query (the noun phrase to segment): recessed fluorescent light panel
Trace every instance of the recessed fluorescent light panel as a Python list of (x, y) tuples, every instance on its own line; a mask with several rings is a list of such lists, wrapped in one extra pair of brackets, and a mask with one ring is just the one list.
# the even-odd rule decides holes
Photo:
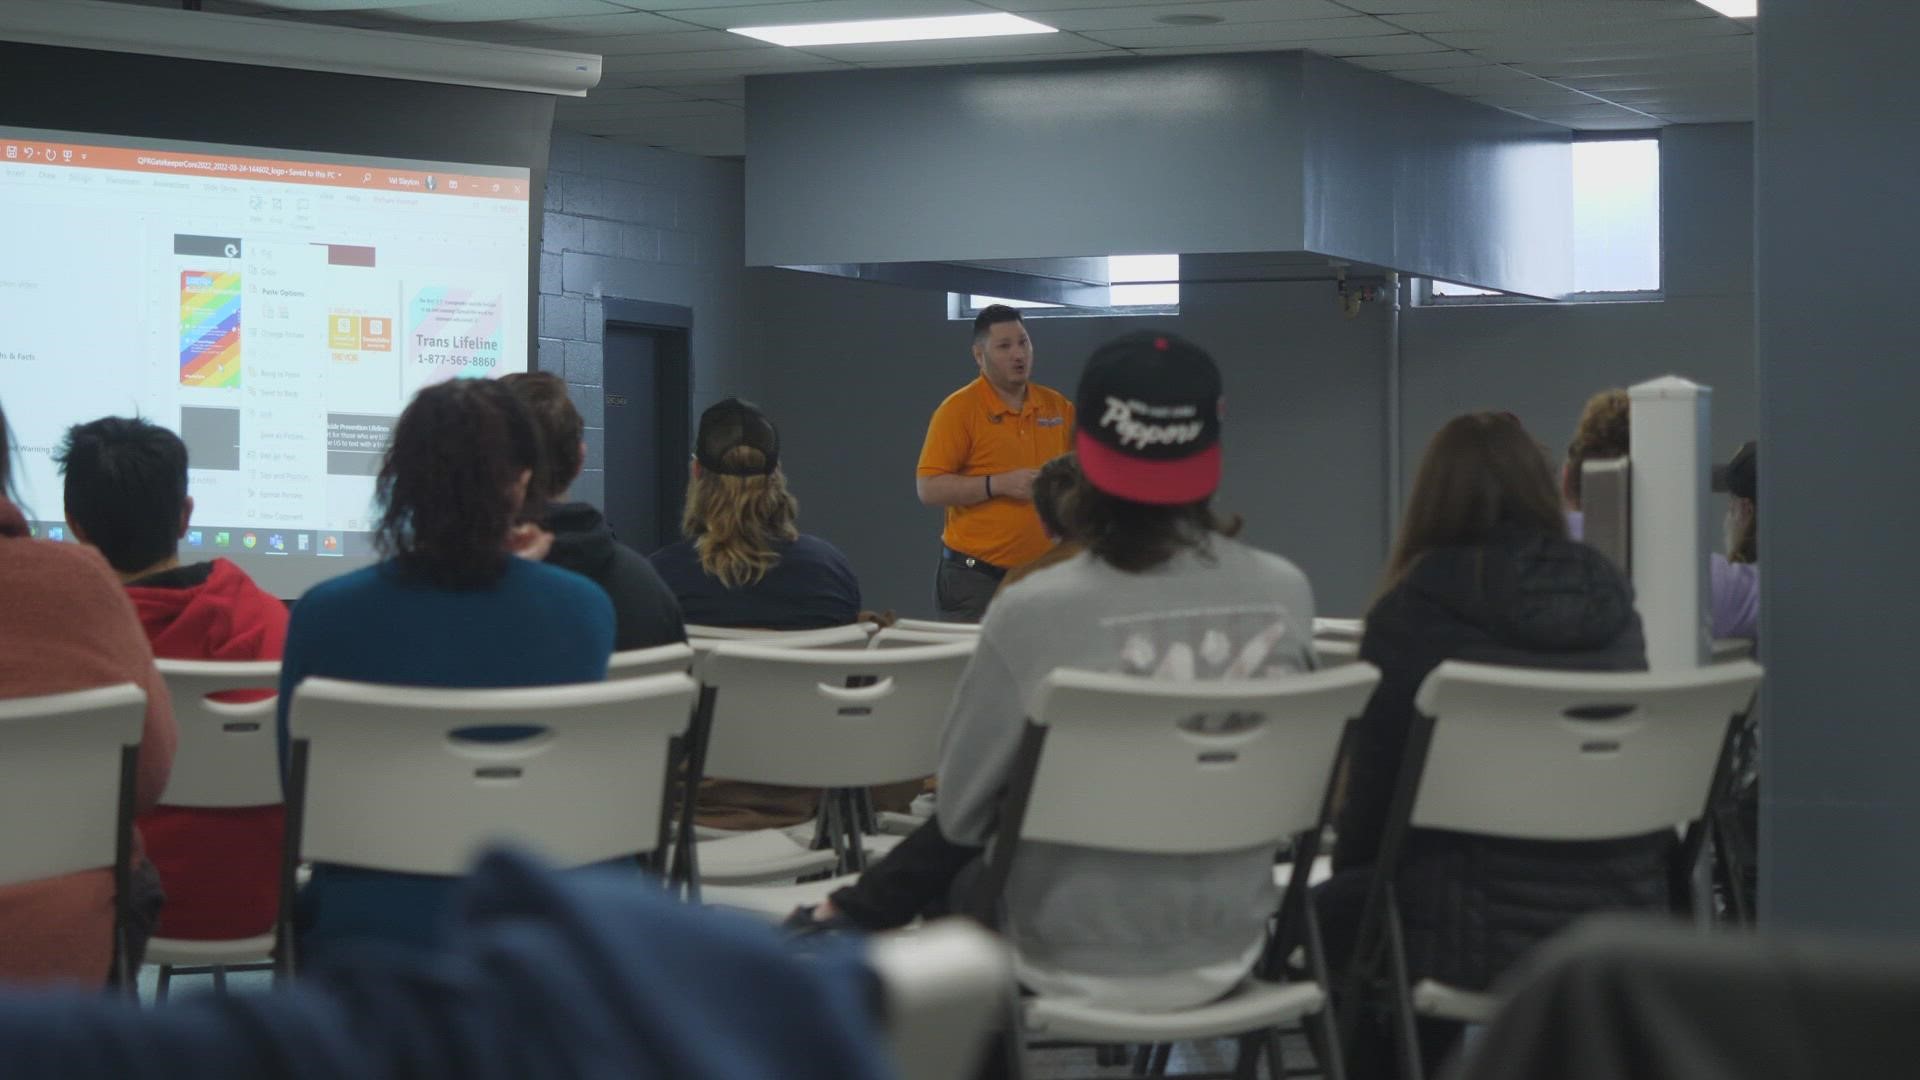
[(1757, 16), (1758, 0), (1699, 0), (1706, 6), (1723, 15), (1733, 18), (1753, 18)]
[(731, 28), (730, 32), (783, 46), (804, 47), (1021, 35), (1059, 32), (1055, 28), (1011, 14), (993, 13), (973, 15), (831, 22), (791, 25)]

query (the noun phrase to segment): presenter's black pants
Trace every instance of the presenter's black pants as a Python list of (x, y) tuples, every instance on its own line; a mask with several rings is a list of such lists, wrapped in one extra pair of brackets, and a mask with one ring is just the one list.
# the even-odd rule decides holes
[(971, 568), (943, 558), (937, 565), (935, 593), (936, 604), (943, 621), (977, 623), (984, 617), (985, 611), (1001, 582), (1002, 574), (988, 570)]

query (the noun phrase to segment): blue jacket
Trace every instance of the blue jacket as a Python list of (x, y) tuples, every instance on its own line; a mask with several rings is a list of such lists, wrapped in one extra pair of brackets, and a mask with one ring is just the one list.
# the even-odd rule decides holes
[(634, 878), (593, 872), (553, 875), (521, 855), (493, 853), (484, 858), (459, 894), (438, 950), (365, 950), (350, 963), (312, 969), (280, 993), (187, 996), (153, 1008), (84, 991), (0, 993), (0, 1055), (8, 1080), (160, 1080), (171, 1077), (397, 1080), (403, 1077), (457, 1077), (463, 1080), (694, 1080), (698, 1079), (877, 1080), (892, 1075), (873, 1022), (873, 978), (852, 945), (797, 959), (770, 928), (706, 909), (687, 907)]
[[(278, 721), (283, 764), (288, 750), (288, 711), (294, 688), (308, 675), (396, 685), (476, 688), (571, 684), (604, 680), (614, 637), (614, 614), (607, 595), (588, 578), (514, 557), (498, 582), (483, 588), (452, 590), (405, 576), (391, 563), (382, 563), (317, 584), (294, 606), (283, 656)], [(370, 939), (429, 944), (450, 897), (453, 879), (388, 873), (322, 864), (298, 900), (296, 927), (302, 959), (316, 959), (343, 943)]]

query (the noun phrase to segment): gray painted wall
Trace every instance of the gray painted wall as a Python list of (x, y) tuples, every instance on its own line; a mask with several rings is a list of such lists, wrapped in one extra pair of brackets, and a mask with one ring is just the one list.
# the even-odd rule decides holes
[[(1323, 609), (1356, 612), (1379, 565), (1383, 314), (1376, 308), (1349, 322), (1337, 312), (1331, 284), (1197, 286), (1186, 293), (1177, 320), (1061, 318), (1030, 321), (1038, 380), (1072, 394), (1083, 361), (1096, 345), (1121, 332), (1162, 323), (1205, 344), (1222, 367), (1226, 390), (1224, 487), (1215, 506), (1244, 516), (1249, 540), (1292, 557), (1313, 579)], [(801, 528), (835, 542), (853, 561), (869, 605), (929, 617), (942, 512), (919, 505), (914, 493), (914, 470), (930, 414), (946, 395), (978, 374), (969, 352), (971, 323), (947, 320), (945, 294), (782, 270), (754, 270), (748, 282), (764, 369), (754, 395), (779, 424), (788, 479), (801, 501)]]
[(1303, 62), (1304, 134), (1304, 249), (1326, 255), (1468, 284), (1547, 297), (1560, 297), (1572, 288), (1572, 199), (1570, 137), (1568, 131), (1324, 57), (1309, 54)]
[(1752, 136), (1749, 124), (1670, 126), (1662, 136), (1663, 302), (1647, 303), (1419, 307), (1405, 313), (1403, 345), (1403, 476), (1409, 485), (1427, 439), (1449, 418), (1466, 410), (1496, 408), (1511, 411), (1556, 452), (1564, 450), (1586, 397), (1594, 391), (1676, 373), (1714, 388), (1713, 443), (1721, 461), (1757, 432), (1753, 366), (1752, 281)]
[(1305, 252), (1536, 295), (1558, 296), (1571, 286), (1568, 131), (1312, 54), (1284, 52), (764, 76), (751, 79), (748, 100), (748, 263), (755, 266), (960, 261), (1167, 252), (1188, 253)]
[(575, 487), (576, 496), (599, 504), (604, 498), (603, 296), (649, 301), (691, 308), (694, 312), (692, 401), (694, 413), (752, 382), (744, 367), (749, 354), (743, 331), (744, 270), (741, 265), (743, 180), (740, 164), (628, 146), (556, 130), (551, 149), (541, 254), (538, 369), (563, 375), (588, 426), (586, 467)]
[(1023, 258), (1187, 251), (1297, 250), (1301, 242), (1300, 53), (1270, 53), (1225, 57), (1191, 57), (761, 76), (748, 80), (748, 263), (754, 266)]
[(1914, 573), (1914, 402), (1920, 395), (1911, 311), (1892, 272), (1920, 250), (1920, 215), (1913, 210), (1913, 178), (1920, 163), (1920, 114), (1911, 105), (1920, 83), (1910, 44), (1920, 37), (1920, 10), (1908, 0), (1766, 0), (1759, 29), (1758, 194), (1758, 344), (1764, 470), (1760, 477), (1764, 623), (1761, 651), (1769, 666), (1765, 693), (1761, 879), (1762, 919), (1772, 926), (1912, 933), (1920, 924), (1920, 866), (1911, 849), (1920, 821), (1920, 788), (1912, 773), (1920, 752), (1910, 614), (1920, 607), (1920, 577)]
[[(1587, 394), (1674, 370), (1716, 387), (1715, 445), (1725, 454), (1754, 432), (1751, 281), (1750, 128), (1741, 124), (1668, 129), (1663, 152), (1667, 229), (1666, 302), (1641, 304), (1486, 306), (1410, 310), (1404, 314), (1404, 476), (1411, 476), (1425, 442), (1446, 418), (1470, 408), (1506, 408), (1519, 414), (1546, 444), (1563, 448)], [(826, 536), (850, 555), (871, 602), (922, 616), (931, 612), (930, 584), (940, 515), (916, 503), (910, 481), (927, 417), (943, 396), (973, 375), (966, 324), (947, 321), (942, 294), (777, 270), (749, 272), (754, 352), (765, 360), (753, 393), (781, 423), (791, 479), (803, 502), (802, 527)], [(1219, 506), (1246, 515), (1249, 540), (1292, 557), (1310, 574), (1324, 612), (1358, 615), (1372, 589), (1384, 552), (1385, 312), (1371, 307), (1351, 322), (1339, 314), (1327, 284), (1190, 285), (1179, 317), (1159, 321), (1207, 346), (1221, 362), (1226, 382), (1226, 480)], [(1039, 380), (1071, 392), (1082, 359), (1100, 342), (1143, 319), (1033, 319)]]

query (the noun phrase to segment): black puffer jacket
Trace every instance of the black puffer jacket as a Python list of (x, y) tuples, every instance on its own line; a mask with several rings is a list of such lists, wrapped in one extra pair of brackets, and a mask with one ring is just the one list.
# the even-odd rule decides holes
[(546, 563), (584, 575), (599, 584), (614, 603), (616, 622), (615, 649), (623, 651), (686, 641), (683, 616), (678, 602), (646, 557), (618, 542), (609, 523), (598, 509), (584, 502), (554, 504), (548, 508), (546, 526), (555, 536)]
[[(1482, 547), (1430, 551), (1369, 613), (1359, 655), (1381, 669), (1382, 680), (1354, 731), (1346, 798), (1337, 822), (1336, 870), (1367, 866), (1375, 859), (1414, 712), (1414, 698), (1425, 676), (1447, 658), (1535, 668), (1635, 671), (1646, 667), (1644, 640), (1628, 583), (1602, 555), (1584, 544), (1540, 534), (1513, 533)], [(1484, 989), (1524, 952), (1581, 914), (1598, 909), (1667, 907), (1670, 833), (1616, 841), (1569, 843), (1484, 839), (1424, 829), (1408, 836), (1398, 883), (1412, 971), (1466, 988)]]

